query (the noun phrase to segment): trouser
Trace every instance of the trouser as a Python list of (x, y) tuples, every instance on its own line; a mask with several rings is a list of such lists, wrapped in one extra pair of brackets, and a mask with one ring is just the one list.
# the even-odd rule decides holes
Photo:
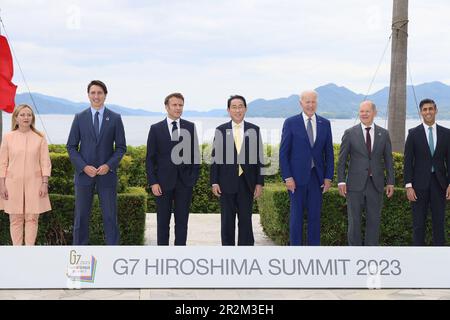
[(170, 190), (163, 190), (163, 195), (156, 197), (157, 213), (157, 245), (169, 245), (170, 225), (172, 210), (173, 209), (175, 220), (175, 239), (174, 244), (177, 246), (185, 246), (187, 239), (188, 222), (189, 212), (192, 197), (193, 187), (187, 187), (179, 180), (178, 180), (174, 189)]
[(253, 193), (250, 189), (245, 179), (244, 175), (241, 175), (238, 180), (238, 193), (222, 193), (220, 198), (221, 212), (221, 235), (222, 245), (227, 246), (235, 246), (235, 236), (236, 214), (238, 218), (238, 246), (254, 246), (254, 237), (252, 227), (253, 195)]
[(22, 246), (25, 238), (25, 246), (31, 246), (35, 245), (36, 238), (37, 238), (39, 214), (10, 214), (10, 231), (12, 242), (14, 246)]
[(307, 236), (307, 245), (312, 246), (316, 246), (320, 245), (320, 232), (321, 222), (320, 222), (322, 202), (322, 184), (319, 180), (317, 172), (314, 167), (311, 171), (310, 179), (308, 184), (300, 186), (298, 184), (294, 193), (289, 192), (291, 204), (290, 209), (290, 245), (293, 246), (303, 245), (303, 232), (304, 210), (307, 209), (307, 221), (308, 225)]
[(364, 245), (367, 246), (379, 246), (381, 211), (383, 200), (383, 193), (376, 189), (372, 178), (370, 176), (367, 180), (364, 190), (357, 192), (348, 190), (347, 197), (348, 229), (348, 242), (349, 246), (363, 246), (363, 241), (361, 231), (361, 223), (362, 211), (365, 210), (366, 223)]
[[(76, 198), (73, 237), (73, 245), (89, 245), (89, 226), (94, 193), (95, 188), (95, 184), (87, 186), (75, 186), (75, 194)], [(100, 205), (102, 213), (105, 236), (105, 241), (107, 245), (119, 245), (120, 240), (118, 223), (117, 218), (117, 194), (116, 187), (97, 187)]]
[(433, 243), (434, 246), (444, 246), (446, 241), (445, 236), (445, 221), (446, 191), (442, 188), (437, 179), (435, 174), (433, 172), (431, 179), (429, 188), (424, 190), (419, 189), (415, 189), (417, 200), (416, 202), (412, 202), (413, 222), (413, 246), (425, 246), (425, 240), (426, 222), (429, 208), (431, 208)]

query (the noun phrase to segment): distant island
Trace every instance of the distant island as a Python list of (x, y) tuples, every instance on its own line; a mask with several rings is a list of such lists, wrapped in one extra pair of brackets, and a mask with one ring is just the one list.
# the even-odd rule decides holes
[[(347, 88), (331, 83), (314, 89), (319, 93), (319, 113), (323, 116), (335, 119), (350, 119), (356, 117), (358, 106), (366, 95), (355, 93)], [(16, 104), (30, 104), (39, 114), (75, 114), (88, 107), (88, 103), (77, 103), (64, 99), (45, 95), (38, 93), (32, 93), (36, 106), (27, 92), (16, 95)], [(284, 118), (297, 114), (299, 110), (299, 97), (297, 93), (288, 97), (270, 100), (260, 99), (249, 102), (247, 117)], [(440, 119), (450, 119), (450, 86), (436, 81), (415, 86), (415, 94), (417, 98), (417, 104), (424, 98), (431, 98), (435, 100), (438, 106)], [(389, 88), (387, 87), (367, 97), (377, 105), (379, 117), (386, 117), (389, 92)], [(108, 107), (124, 116), (162, 116), (163, 112), (154, 112), (111, 104), (107, 104)], [(185, 110), (183, 116), (188, 117), (222, 117), (227, 116), (226, 108), (207, 111), (195, 111)], [(407, 86), (407, 117), (417, 118), (418, 111), (412, 87)]]

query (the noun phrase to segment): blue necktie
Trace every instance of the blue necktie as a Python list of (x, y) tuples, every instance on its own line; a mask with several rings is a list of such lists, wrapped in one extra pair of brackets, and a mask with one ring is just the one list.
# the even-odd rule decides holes
[[(434, 146), (433, 129), (432, 127), (429, 127), (429, 130), (428, 141), (431, 154), (432, 158), (433, 156), (435, 151)], [(434, 166), (432, 166), (432, 172), (434, 172)]]
[[(307, 133), (311, 147), (315, 146), (314, 145), (314, 138), (312, 124), (312, 119), (310, 118), (308, 118), (307, 129)], [(311, 168), (315, 167), (314, 166), (314, 159), (312, 159), (311, 164)]]
[(314, 145), (314, 141), (313, 130), (311, 120), (311, 118), (308, 118), (307, 129), (307, 133), (311, 147)]
[(94, 125), (94, 129), (96, 137), (97, 141), (98, 140), (100, 132), (99, 118), (99, 114), (98, 110), (95, 114)]
[(172, 141), (178, 141), (179, 139), (178, 128), (177, 123), (178, 122), (174, 121), (172, 123)]

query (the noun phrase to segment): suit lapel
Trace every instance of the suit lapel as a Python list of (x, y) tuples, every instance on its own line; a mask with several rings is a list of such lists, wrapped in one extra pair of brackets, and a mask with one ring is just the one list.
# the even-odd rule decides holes
[(374, 141), (372, 150), (372, 154), (378, 149), (381, 143), (382, 133), (380, 127), (374, 124), (373, 126), (374, 130)]
[[(437, 154), (439, 149), (442, 148), (444, 138), (442, 128), (438, 125), (436, 125), (436, 137), (437, 141), (436, 142), (436, 146), (435, 151), (433, 157)], [(431, 155), (431, 152), (430, 153)]]
[(101, 126), (100, 131), (99, 137), (97, 143), (98, 143), (101, 141), (103, 134), (109, 125), (110, 119), (110, 115), (109, 108), (108, 110), (105, 106), (105, 109), (103, 113), (102, 122)]
[(315, 139), (313, 147), (315, 147), (317, 143), (322, 137), (322, 136), (324, 133), (323, 126), (323, 122), (321, 118), (322, 117), (317, 116), (317, 113), (316, 116), (316, 139)]
[(363, 149), (365, 154), (368, 156), (369, 156), (366, 144), (364, 135), (362, 129), (361, 124), (354, 126), (354, 130), (357, 137), (357, 140), (359, 144), (361, 149)]
[(167, 124), (167, 118), (166, 118), (158, 124), (161, 128), (162, 133), (163, 135), (163, 139), (169, 143), (170, 145), (171, 141), (171, 137)]
[[(301, 113), (298, 118), (299, 122), (300, 129), (302, 134), (304, 138), (307, 143), (308, 147), (309, 145), (312, 150), (312, 146), (311, 148), (307, 132), (304, 121), (303, 114), (304, 113)], [(316, 119), (317, 121), (317, 117), (316, 115)]]
[(427, 152), (432, 159), (433, 155), (431, 155), (431, 150), (430, 150), (428, 141), (423, 124), (422, 124), (418, 127), (419, 131), (419, 139), (423, 140), (422, 141), (421, 144), (422, 144), (426, 147), (427, 151)]
[(234, 132), (232, 124), (232, 121), (230, 121), (227, 126), (226, 130), (231, 130), (231, 134), (233, 138), (233, 143), (235, 152), (235, 156), (236, 155), (240, 154), (245, 143), (244, 141), (245, 137), (245, 132), (246, 128), (245, 121), (242, 122), (243, 128), (243, 135), (241, 141), (241, 147), (239, 151), (237, 150), (234, 137)]
[(181, 131), (182, 129), (187, 130), (186, 124), (184, 120), (180, 118), (180, 130), (179, 141), (175, 143), (178, 143), (182, 141), (183, 141), (183, 137), (181, 133)]
[(93, 122), (91, 109), (90, 108), (86, 110), (85, 111), (83, 115), (83, 121), (87, 123), (88, 123), (88, 129), (91, 134), (93, 141), (96, 141), (96, 137), (95, 133), (94, 126)]

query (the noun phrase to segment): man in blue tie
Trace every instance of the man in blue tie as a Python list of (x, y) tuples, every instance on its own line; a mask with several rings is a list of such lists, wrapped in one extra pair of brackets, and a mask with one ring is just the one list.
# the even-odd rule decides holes
[(334, 171), (334, 159), (331, 126), (328, 120), (316, 114), (318, 96), (315, 91), (306, 91), (301, 94), (300, 102), (303, 112), (298, 115), (286, 119), (283, 126), (280, 150), (280, 162), (281, 174), (289, 194), (291, 203), (290, 210), (290, 245), (303, 245), (303, 215), (305, 208), (308, 213), (307, 218), (308, 224), (307, 245), (320, 245), (320, 220), (322, 200), (322, 194), (330, 189)]
[(422, 124), (410, 130), (405, 144), (404, 165), (404, 178), (408, 201), (412, 203), (413, 226), (413, 246), (425, 246), (425, 240), (426, 220), (429, 208), (431, 208), (433, 243), (434, 246), (444, 246), (446, 242), (445, 227), (445, 215), (446, 199), (450, 200), (450, 130), (436, 124), (437, 105), (432, 99), (425, 99), (420, 102), (420, 110), (423, 120)]
[(91, 107), (75, 115), (70, 132), (67, 144), (67, 148), (70, 159), (75, 168), (75, 211), (73, 235), (73, 245), (89, 245), (89, 223), (94, 192), (98, 192), (103, 219), (105, 234), (105, 241), (107, 245), (118, 245), (120, 240), (117, 219), (117, 169), (121, 160), (127, 149), (123, 124), (120, 115), (108, 109), (104, 105), (108, 91), (105, 84), (97, 79), (88, 84), (88, 95)]

